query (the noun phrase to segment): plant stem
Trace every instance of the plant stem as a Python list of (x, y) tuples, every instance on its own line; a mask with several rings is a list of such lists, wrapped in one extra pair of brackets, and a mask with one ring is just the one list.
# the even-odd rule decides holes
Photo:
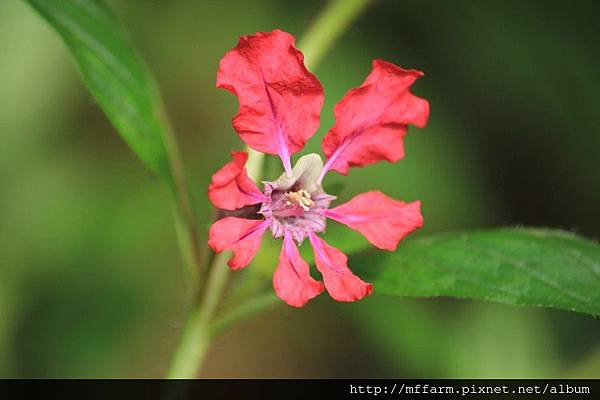
[(174, 354), (167, 377), (171, 379), (190, 379), (195, 378), (196, 372), (206, 353), (211, 340), (211, 333), (210, 324), (216, 310), (229, 273), (226, 263), (229, 254), (223, 253), (215, 255), (211, 269), (206, 282), (205, 289), (199, 300), (189, 312), (188, 318), (181, 337), (180, 342)]
[[(162, 121), (164, 126), (163, 137), (170, 169), (174, 182), (170, 185), (174, 201), (175, 207), (174, 213), (176, 232), (180, 250), (184, 258), (184, 262), (188, 267), (188, 274), (194, 287), (200, 282), (200, 273), (205, 260), (203, 258), (207, 251), (203, 253), (200, 251), (198, 230), (196, 216), (193, 207), (190, 193), (185, 174), (185, 170), (177, 140), (169, 120), (165, 114), (161, 113), (159, 117)], [(164, 110), (163, 106), (158, 110)]]
[[(191, 379), (196, 376), (198, 368), (205, 356), (212, 337), (211, 323), (227, 281), (229, 270), (226, 264), (230, 254), (228, 252), (215, 255), (208, 270), (207, 280), (196, 297), (194, 305), (190, 310), (178, 345), (173, 355), (167, 378), (174, 379)], [(264, 158), (264, 154), (247, 148), (249, 155), (246, 165), (248, 175), (255, 180), (260, 180)]]
[[(274, 298), (272, 294), (251, 299), (245, 304), (231, 312), (217, 322), (213, 320), (229, 275), (226, 260), (229, 254), (223, 253), (215, 256), (208, 271), (206, 284), (202, 288), (196, 298), (197, 303), (191, 309), (178, 346), (173, 356), (167, 377), (178, 379), (194, 378), (205, 356), (212, 338), (226, 327), (238, 320), (274, 303)], [(349, 27), (351, 23), (366, 7), (371, 0), (334, 0), (323, 10), (300, 43), (299, 48), (303, 51), (307, 67), (314, 68), (343, 32)], [(264, 155), (248, 148), (249, 157), (246, 166), (248, 174), (252, 179), (258, 182), (261, 178)], [(186, 210), (185, 204), (181, 205), (180, 210)], [(194, 233), (188, 230), (190, 234)]]
[(280, 300), (271, 289), (270, 291), (248, 299), (247, 301), (226, 314), (222, 317), (214, 321), (211, 325), (211, 332), (213, 336), (216, 336), (227, 329), (230, 325), (267, 308), (280, 303)]
[(367, 7), (371, 0), (332, 0), (320, 14), (300, 41), (299, 46), (304, 55), (306, 67), (309, 69), (315, 68), (327, 52), (335, 43), (338, 38), (348, 29), (351, 24)]
[(258, 182), (262, 179), (263, 171), (264, 157), (264, 153), (259, 152), (250, 148), (246, 146), (245, 150), (248, 154), (248, 160), (246, 164), (246, 170), (249, 177), (256, 182)]

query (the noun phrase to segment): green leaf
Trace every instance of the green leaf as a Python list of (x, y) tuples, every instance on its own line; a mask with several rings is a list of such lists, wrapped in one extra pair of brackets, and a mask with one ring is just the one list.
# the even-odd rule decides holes
[(414, 297), (431, 297), (444, 296), (492, 301), (514, 305), (549, 307), (600, 315), (600, 246), (591, 241), (566, 232), (552, 230), (517, 228), (507, 228), (496, 230), (443, 234), (405, 242), (395, 253), (371, 252), (358, 253), (352, 260), (352, 269), (364, 279), (374, 284), (376, 293)]
[(31, 5), (61, 36), (73, 55), (86, 85), (119, 133), (135, 153), (152, 172), (156, 173), (173, 185), (173, 181), (168, 161), (165, 137), (165, 126), (161, 120), (163, 113), (158, 91), (146, 67), (130, 46), (118, 21), (101, 0), (27, 0)]

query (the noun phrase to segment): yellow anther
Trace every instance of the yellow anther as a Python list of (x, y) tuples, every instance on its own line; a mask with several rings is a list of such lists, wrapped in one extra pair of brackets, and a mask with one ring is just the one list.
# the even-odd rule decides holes
[(305, 211), (309, 211), (312, 206), (314, 206), (314, 201), (310, 199), (312, 197), (310, 193), (303, 189), (301, 189), (295, 192), (285, 192), (286, 205), (290, 206), (293, 205), (297, 205), (301, 207)]

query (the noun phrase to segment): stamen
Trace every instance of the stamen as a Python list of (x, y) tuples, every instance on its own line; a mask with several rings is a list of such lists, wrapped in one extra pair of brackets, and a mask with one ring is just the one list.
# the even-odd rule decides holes
[(312, 206), (314, 206), (314, 202), (315, 201), (311, 200), (312, 195), (304, 189), (301, 189), (295, 192), (286, 192), (285, 195), (286, 205), (290, 206), (294, 205), (298, 205), (305, 211), (309, 211)]

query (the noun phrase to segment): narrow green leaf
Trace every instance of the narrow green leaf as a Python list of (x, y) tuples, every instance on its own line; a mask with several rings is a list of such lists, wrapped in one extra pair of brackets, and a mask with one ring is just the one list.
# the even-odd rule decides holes
[(161, 121), (162, 109), (160, 97), (152, 79), (145, 66), (135, 53), (128, 43), (119, 22), (101, 0), (27, 0), (31, 5), (61, 36), (73, 55), (82, 75), (84, 82), (119, 133), (135, 153), (151, 171), (158, 174), (172, 185), (173, 181), (168, 161), (164, 132), (166, 128)]
[(405, 242), (395, 253), (369, 252), (361, 253), (352, 258), (352, 267), (363, 279), (374, 283), (376, 293), (414, 297), (429, 297), (444, 296), (485, 300), (514, 305), (549, 307), (600, 315), (600, 246), (591, 241), (566, 232), (552, 230), (517, 228), (507, 228), (495, 230), (433, 235), (429, 237)]

